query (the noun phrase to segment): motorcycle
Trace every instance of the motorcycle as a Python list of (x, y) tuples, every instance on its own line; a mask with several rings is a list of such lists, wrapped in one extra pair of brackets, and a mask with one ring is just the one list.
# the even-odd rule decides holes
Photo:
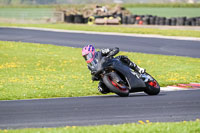
[(108, 58), (101, 55), (101, 53), (98, 53), (95, 57), (93, 61), (91, 62), (93, 69), (94, 71), (95, 69), (94, 75), (100, 77), (100, 80), (109, 88), (110, 92), (116, 93), (118, 95), (122, 97), (126, 97), (129, 96), (129, 93), (140, 92), (144, 91), (146, 93), (149, 95), (155, 95), (159, 94), (160, 90), (160, 87), (158, 82), (149, 74), (145, 72), (146, 73), (141, 74), (137, 72), (134, 71), (126, 65), (122, 63), (119, 59), (111, 57), (112, 58)]

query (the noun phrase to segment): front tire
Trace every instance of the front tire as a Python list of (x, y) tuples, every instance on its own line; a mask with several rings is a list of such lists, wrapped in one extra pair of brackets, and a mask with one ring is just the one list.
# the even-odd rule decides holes
[(146, 84), (146, 88), (144, 92), (148, 94), (149, 95), (158, 95), (160, 91), (160, 86), (158, 82), (150, 75), (148, 74), (153, 80), (154, 81), (149, 81), (144, 84)]
[(108, 74), (104, 76), (103, 79), (104, 84), (110, 89), (110, 91), (115, 93), (121, 97), (125, 97), (129, 96), (129, 89), (126, 85), (117, 83), (118, 82), (115, 82), (113, 78)]

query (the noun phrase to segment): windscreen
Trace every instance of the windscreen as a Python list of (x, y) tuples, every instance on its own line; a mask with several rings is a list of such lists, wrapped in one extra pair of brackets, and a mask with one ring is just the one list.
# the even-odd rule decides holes
[[(98, 62), (98, 58), (96, 53), (95, 56), (93, 60), (89, 63), (88, 64), (89, 67), (94, 70), (97, 69), (97, 67), (96, 69)], [(91, 59), (91, 58), (90, 57), (90, 59)]]

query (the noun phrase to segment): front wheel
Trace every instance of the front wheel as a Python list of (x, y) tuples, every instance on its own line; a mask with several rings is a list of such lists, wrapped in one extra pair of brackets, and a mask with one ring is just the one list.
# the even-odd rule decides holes
[(148, 94), (149, 95), (158, 95), (160, 91), (160, 85), (159, 84), (151, 75), (147, 74), (148, 75), (152, 78), (152, 80), (145, 83), (146, 84), (146, 88), (144, 92)]
[(103, 79), (104, 84), (109, 88), (111, 92), (113, 92), (122, 97), (126, 97), (129, 96), (129, 89), (125, 84), (116, 82), (116, 80), (109, 74), (108, 74), (104, 76)]

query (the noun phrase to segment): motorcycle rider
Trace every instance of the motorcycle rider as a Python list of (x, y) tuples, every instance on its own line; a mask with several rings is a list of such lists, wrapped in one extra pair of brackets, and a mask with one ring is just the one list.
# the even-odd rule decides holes
[[(94, 46), (90, 45), (86, 45), (88, 46), (83, 47), (82, 51), (82, 55), (86, 61), (87, 63), (88, 68), (91, 72), (92, 78), (93, 81), (97, 81), (100, 80), (98, 87), (99, 92), (101, 92), (103, 94), (109, 93), (110, 92), (108, 88), (106, 86), (100, 79), (99, 77), (95, 75), (95, 71), (93, 70), (92, 63), (91, 63), (94, 59), (98, 52), (101, 52), (102, 56), (106, 56), (108, 58), (112, 57), (119, 53), (119, 48), (115, 47), (116, 48), (110, 48), (102, 49), (99, 51), (95, 51), (95, 50)], [(145, 72), (145, 69), (141, 68), (138, 66), (127, 57), (122, 55), (115, 57), (118, 59), (126, 65), (135, 71), (141, 74)]]

